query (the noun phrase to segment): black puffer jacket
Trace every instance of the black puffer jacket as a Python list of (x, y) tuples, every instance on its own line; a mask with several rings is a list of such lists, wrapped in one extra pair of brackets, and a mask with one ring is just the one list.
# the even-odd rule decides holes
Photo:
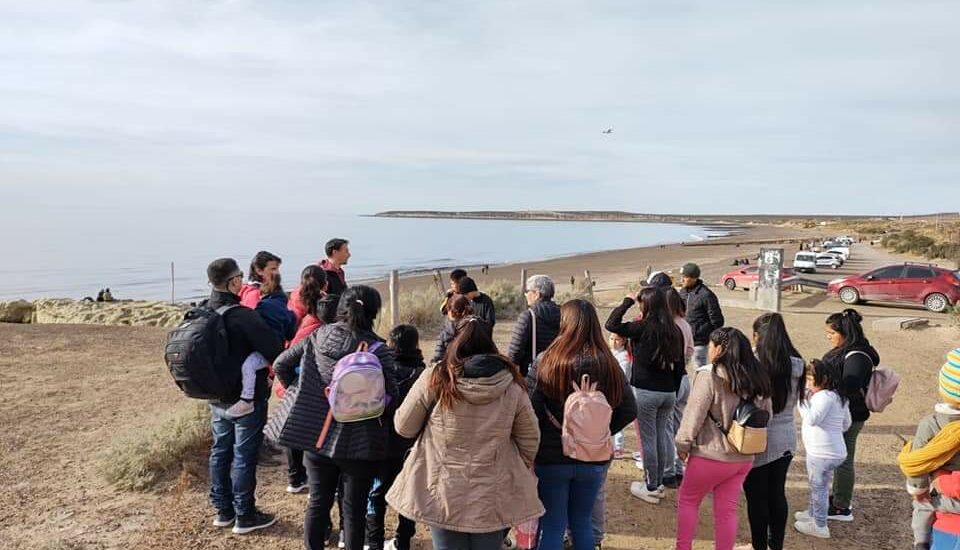
[[(256, 351), (262, 354), (266, 360), (272, 362), (281, 353), (283, 346), (279, 338), (256, 311), (239, 305), (239, 297), (231, 293), (214, 290), (205, 304), (214, 310), (224, 306), (236, 306), (226, 312), (223, 318), (228, 340), (228, 364), (224, 366), (236, 377), (233, 391), (218, 401), (210, 401), (216, 404), (229, 405), (239, 400), (242, 389), (242, 377), (241, 366), (247, 356)], [(268, 369), (261, 369), (256, 372), (255, 400), (264, 400), (269, 398), (270, 386), (268, 380)]]
[(483, 320), (489, 325), (492, 330), (496, 322), (495, 306), (491, 298), (487, 295), (481, 292), (476, 299), (471, 300), (471, 302), (475, 316)]
[(686, 319), (692, 328), (694, 343), (697, 346), (707, 345), (711, 332), (724, 326), (724, 319), (717, 296), (700, 279), (695, 286), (689, 289), (684, 288), (679, 291), (681, 297), (686, 303), (687, 308)]
[[(397, 405), (397, 409), (406, 397), (413, 385), (426, 368), (422, 353), (419, 349), (412, 352), (396, 354), (394, 363), (396, 368), (398, 388), (400, 398)], [(404, 438), (397, 434), (393, 422), (389, 423), (390, 440), (388, 451), (388, 458), (403, 458), (405, 454), (414, 444), (415, 440)]]
[[(564, 402), (551, 400), (539, 389), (537, 382), (536, 361), (527, 374), (527, 382), (533, 407), (538, 419), (541, 435), (540, 446), (535, 462), (539, 465), (574, 464), (583, 464), (584, 462), (567, 457), (563, 453), (561, 431), (549, 418), (547, 411), (562, 425), (564, 414)], [(623, 389), (623, 397), (620, 404), (613, 409), (610, 425), (610, 434), (616, 434), (638, 417), (634, 392), (625, 381)], [(574, 371), (574, 380), (579, 380), (585, 373), (595, 378), (598, 366), (594, 358), (581, 357)], [(605, 464), (610, 461), (606, 461), (593, 464)]]
[(843, 389), (848, 399), (852, 420), (856, 422), (863, 422), (869, 419), (870, 412), (865, 403), (865, 393), (871, 379), (874, 367), (880, 364), (880, 358), (878, 353), (868, 340), (856, 344), (828, 351), (822, 358), (823, 362), (840, 371)]
[(630, 298), (624, 298), (621, 305), (612, 311), (605, 325), (607, 330), (628, 340), (631, 348), (632, 360), (631, 378), (629, 382), (633, 387), (650, 391), (665, 392), (678, 392), (685, 368), (682, 344), (682, 335), (672, 320), (669, 329), (675, 330), (679, 346), (671, 353), (676, 359), (669, 361), (671, 351), (661, 348), (664, 344), (656, 339), (652, 324), (643, 321), (623, 322), (624, 315), (635, 302)]
[(356, 335), (344, 322), (324, 326), (283, 353), (282, 363), (299, 362), (301, 366), (300, 383), (301, 389), (280, 437), (281, 446), (314, 452), (333, 459), (382, 460), (387, 456), (390, 427), (393, 423), (393, 412), (399, 404), (400, 396), (397, 384), (397, 372), (392, 351), (384, 345), (373, 351), (382, 364), (386, 392), (390, 401), (382, 418), (344, 424), (334, 421), (321, 449), (316, 447), (330, 405), (323, 391), (331, 382), (335, 365), (339, 359), (356, 351), (361, 341), (371, 345), (382, 341), (373, 331)]
[(515, 324), (508, 350), (508, 357), (519, 366), (522, 374), (526, 375), (534, 358), (532, 353), (533, 337), (532, 331), (533, 323), (532, 317), (536, 316), (536, 354), (543, 352), (553, 341), (559, 332), (560, 320), (560, 307), (551, 300), (540, 300), (521, 314)]

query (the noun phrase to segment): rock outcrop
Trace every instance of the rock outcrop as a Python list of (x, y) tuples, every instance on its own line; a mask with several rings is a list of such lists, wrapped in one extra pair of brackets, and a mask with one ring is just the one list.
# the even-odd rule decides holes
[(35, 311), (33, 317), (33, 322), (41, 324), (88, 324), (171, 327), (176, 326), (190, 306), (157, 301), (127, 301), (101, 302), (79, 301), (68, 299), (41, 299), (34, 302)]
[(17, 300), (8, 302), (0, 302), (0, 322), (7, 323), (30, 323), (34, 314), (35, 308), (34, 303), (23, 300)]

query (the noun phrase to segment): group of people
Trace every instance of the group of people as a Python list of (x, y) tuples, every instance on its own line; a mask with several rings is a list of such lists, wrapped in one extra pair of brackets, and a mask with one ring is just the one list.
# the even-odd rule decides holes
[[(740, 493), (745, 492), (752, 541), (741, 548), (782, 550), (787, 521), (786, 476), (798, 444), (793, 411), (799, 407), (810, 491), (809, 509), (795, 513), (795, 529), (808, 536), (829, 538), (828, 520), (851, 521), (856, 438), (870, 416), (863, 394), (880, 356), (863, 334), (860, 314), (850, 309), (827, 317), (825, 329), (831, 348), (821, 359), (805, 361), (793, 345), (780, 314), (766, 312), (755, 320), (750, 337), (726, 324), (716, 295), (702, 282), (697, 264), (682, 267), (678, 289), (667, 274), (655, 273), (637, 295), (625, 298), (602, 324), (593, 303), (578, 299), (557, 305), (553, 279), (537, 274), (525, 281), (526, 309), (518, 316), (505, 354), (491, 337), (497, 320), (493, 302), (463, 270), (454, 270), (441, 307), (446, 319), (430, 362), (425, 363), (416, 326), (393, 326), (386, 341), (373, 330), (382, 301), (374, 287), (347, 284), (343, 268), (350, 258), (349, 241), (335, 238), (326, 244), (326, 259), (303, 269), (297, 288), (287, 297), (280, 283), (280, 257), (264, 251), (253, 257), (247, 282), (233, 258), (212, 261), (207, 274), (213, 288), (208, 306), (222, 311), (229, 342), (229, 360), (237, 367), (236, 391), (210, 403), (214, 439), (210, 459), (210, 499), (217, 513), (213, 524), (241, 534), (271, 526), (277, 518), (258, 509), (255, 502), (257, 450), (261, 444), (273, 377), (278, 395), (297, 387), (279, 442), (287, 454), (290, 493), (310, 492), (304, 520), (304, 546), (314, 550), (338, 543), (348, 550), (409, 549), (418, 522), (429, 527), (435, 549), (500, 549), (512, 528), (538, 520), (534, 547), (547, 550), (598, 548), (604, 537), (605, 483), (611, 460), (624, 452), (622, 430), (636, 424), (643, 479), (630, 484), (631, 495), (654, 506), (671, 490), (678, 490), (677, 549), (691, 549), (703, 498), (712, 494), (716, 549), (734, 549)], [(374, 355), (382, 370), (385, 406), (380, 417), (350, 422), (330, 421), (329, 389), (335, 382), (338, 361), (360, 350)], [(765, 452), (743, 454), (727, 435), (745, 402), (770, 414)], [(604, 400), (606, 442), (585, 442), (569, 417), (569, 400), (587, 395)], [(400, 515), (395, 534), (388, 539), (384, 526), (388, 505)], [(340, 529), (330, 520), (333, 505), (339, 506)], [(635, 305), (638, 315), (624, 319)]]

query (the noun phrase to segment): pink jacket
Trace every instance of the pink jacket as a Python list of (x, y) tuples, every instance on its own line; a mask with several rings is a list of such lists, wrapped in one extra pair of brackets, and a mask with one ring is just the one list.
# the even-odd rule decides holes
[(239, 294), (240, 300), (240, 304), (251, 309), (256, 309), (257, 305), (260, 301), (261, 297), (260, 287), (260, 283), (246, 283), (241, 288)]

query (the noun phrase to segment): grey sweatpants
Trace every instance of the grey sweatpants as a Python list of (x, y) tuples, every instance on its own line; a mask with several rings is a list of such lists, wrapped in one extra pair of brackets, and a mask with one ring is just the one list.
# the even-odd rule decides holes
[(931, 492), (930, 497), (928, 501), (920, 502), (913, 500), (913, 510), (911, 524), (914, 535), (914, 544), (930, 544), (932, 528), (935, 518), (935, 512), (938, 511), (954, 514), (960, 514), (960, 500), (944, 497), (935, 492)]
[(672, 425), (676, 396), (674, 392), (653, 391), (635, 388), (643, 456), (643, 462), (647, 486), (649, 490), (654, 490), (662, 484), (662, 480), (665, 470), (675, 462), (675, 445), (673, 440)]

